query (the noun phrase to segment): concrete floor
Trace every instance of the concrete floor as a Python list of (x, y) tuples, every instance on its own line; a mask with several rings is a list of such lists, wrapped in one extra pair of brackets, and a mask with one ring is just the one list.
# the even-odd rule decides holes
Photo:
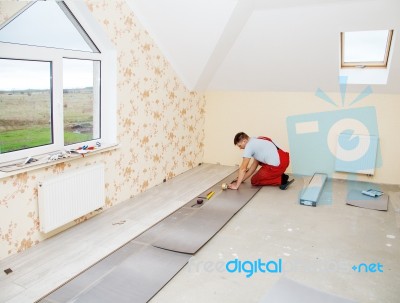
[[(389, 202), (389, 211), (378, 211), (349, 206), (345, 202), (348, 185), (346, 181), (335, 180), (328, 187), (328, 194), (323, 195), (326, 202), (316, 208), (298, 205), (299, 193), (308, 180), (299, 178), (287, 191), (282, 191), (275, 187), (264, 187), (258, 193), (217, 235), (213, 237), (167, 285), (150, 301), (151, 303), (182, 302), (258, 302), (273, 285), (284, 275), (288, 278), (323, 291), (360, 302), (398, 303), (400, 299), (400, 230), (397, 225), (393, 204)], [(227, 262), (236, 258), (242, 261), (248, 260), (254, 261), (260, 258), (263, 262), (282, 259), (283, 268), (281, 273), (256, 273), (247, 279), (245, 273), (230, 273), (224, 268)], [(354, 272), (352, 267), (361, 263), (380, 263), (384, 272)], [(400, 186), (383, 186), (380, 188), (387, 193), (400, 192)], [(329, 200), (329, 193), (333, 193)], [(397, 193), (392, 197), (399, 197)]]
[[(400, 186), (382, 186), (381, 190), (390, 195), (389, 211), (377, 211), (345, 205), (349, 182), (336, 180), (327, 186), (320, 204), (316, 208), (298, 205), (299, 194), (310, 178), (296, 178), (295, 182), (285, 192), (276, 187), (264, 187), (204, 246), (192, 257), (190, 261), (150, 302), (154, 303), (241, 302), (258, 302), (283, 275), (305, 285), (359, 302), (398, 303), (400, 295)], [(0, 260), (0, 267), (14, 269), (10, 276), (0, 271), (0, 302), (16, 303), (36, 301), (130, 240), (236, 170), (238, 168), (204, 164), (150, 190), (124, 202), (19, 254)], [(224, 268), (227, 262), (234, 259), (265, 262), (282, 260), (282, 273), (255, 273), (247, 279), (245, 273), (230, 273)], [(383, 272), (354, 272), (351, 267), (361, 264), (381, 263)]]

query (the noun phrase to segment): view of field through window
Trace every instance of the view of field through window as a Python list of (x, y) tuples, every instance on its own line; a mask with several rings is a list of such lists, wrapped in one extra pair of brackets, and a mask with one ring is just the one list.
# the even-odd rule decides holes
[(4, 153), (44, 145), (52, 143), (51, 114), (51, 99), (50, 90), (15, 90), (11, 91), (0, 91), (0, 152)]
[(72, 59), (63, 59), (63, 101), (64, 123), (64, 144), (67, 145), (99, 138), (99, 134), (100, 96), (100, 61)]
[[(47, 62), (20, 60), (0, 59), (0, 153), (6, 153), (45, 145), (52, 144), (54, 139), (53, 130), (53, 102), (51, 86), (51, 63)], [(95, 95), (93, 88), (93, 61), (80, 61), (78, 65), (76, 61), (68, 67), (67, 62), (64, 74), (64, 84), (63, 97), (62, 103), (64, 119), (64, 145), (82, 142), (98, 138), (98, 134), (93, 135), (93, 113), (100, 114), (96, 106), (99, 102), (94, 102)], [(95, 98), (100, 98), (98, 92)], [(68, 79), (75, 79), (71, 83)]]
[(91, 87), (81, 89), (65, 89), (63, 94), (64, 120), (64, 145), (70, 145), (70, 144), (82, 142), (99, 138), (94, 136), (93, 135), (93, 88)]
[(4, 153), (49, 144), (53, 141), (51, 122), (52, 118), (51, 109), (51, 62), (16, 60), (0, 59), (0, 152)]

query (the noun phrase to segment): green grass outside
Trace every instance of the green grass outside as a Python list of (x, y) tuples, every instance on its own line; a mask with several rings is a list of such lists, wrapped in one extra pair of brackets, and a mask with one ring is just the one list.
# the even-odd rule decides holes
[(30, 128), (32, 129), (13, 130), (0, 133), (0, 152), (3, 153), (34, 147), (50, 144), (52, 143), (51, 134), (49, 128)]
[[(49, 128), (29, 128), (31, 129), (15, 130), (6, 131), (0, 133), (0, 153), (4, 153), (35, 147), (46, 145), (52, 143), (51, 133)], [(64, 132), (64, 141), (66, 145), (74, 143), (87, 141), (92, 139), (92, 134), (82, 134), (70, 132)]]
[[(50, 91), (42, 91), (29, 93), (21, 91), (19, 92), (0, 93), (0, 153), (4, 153), (51, 144), (52, 140), (49, 122), (51, 118), (50, 109)], [(92, 139), (92, 133), (74, 133), (71, 126), (88, 121), (93, 121), (93, 95), (82, 91), (81, 92), (64, 94), (64, 139), (65, 145), (87, 141)]]
[(93, 138), (92, 134), (88, 133), (89, 134), (82, 133), (64, 132), (64, 144), (67, 145), (80, 142), (88, 141), (93, 139), (92, 136)]

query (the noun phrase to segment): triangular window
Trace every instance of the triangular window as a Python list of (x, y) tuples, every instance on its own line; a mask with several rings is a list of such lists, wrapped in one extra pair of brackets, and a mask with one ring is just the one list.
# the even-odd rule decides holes
[(57, 1), (36, 1), (28, 4), (12, 18), (0, 26), (0, 41), (9, 43), (72, 50), (99, 53), (98, 49), (65, 4)]

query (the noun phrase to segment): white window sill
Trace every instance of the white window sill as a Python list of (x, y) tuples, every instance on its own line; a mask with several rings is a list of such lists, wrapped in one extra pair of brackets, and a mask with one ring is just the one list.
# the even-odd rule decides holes
[(0, 164), (0, 179), (22, 173), (43, 168), (57, 164), (71, 161), (98, 154), (107, 151), (114, 150), (119, 148), (119, 144), (114, 144), (112, 145), (108, 145), (102, 146), (93, 150), (90, 150), (79, 153), (73, 153), (68, 154), (68, 157), (55, 160), (49, 160), (49, 157), (61, 151), (57, 151), (53, 153), (34, 156), (31, 157), (37, 160), (37, 161), (25, 164), (24, 163), (26, 159), (22, 159), (15, 161)]

